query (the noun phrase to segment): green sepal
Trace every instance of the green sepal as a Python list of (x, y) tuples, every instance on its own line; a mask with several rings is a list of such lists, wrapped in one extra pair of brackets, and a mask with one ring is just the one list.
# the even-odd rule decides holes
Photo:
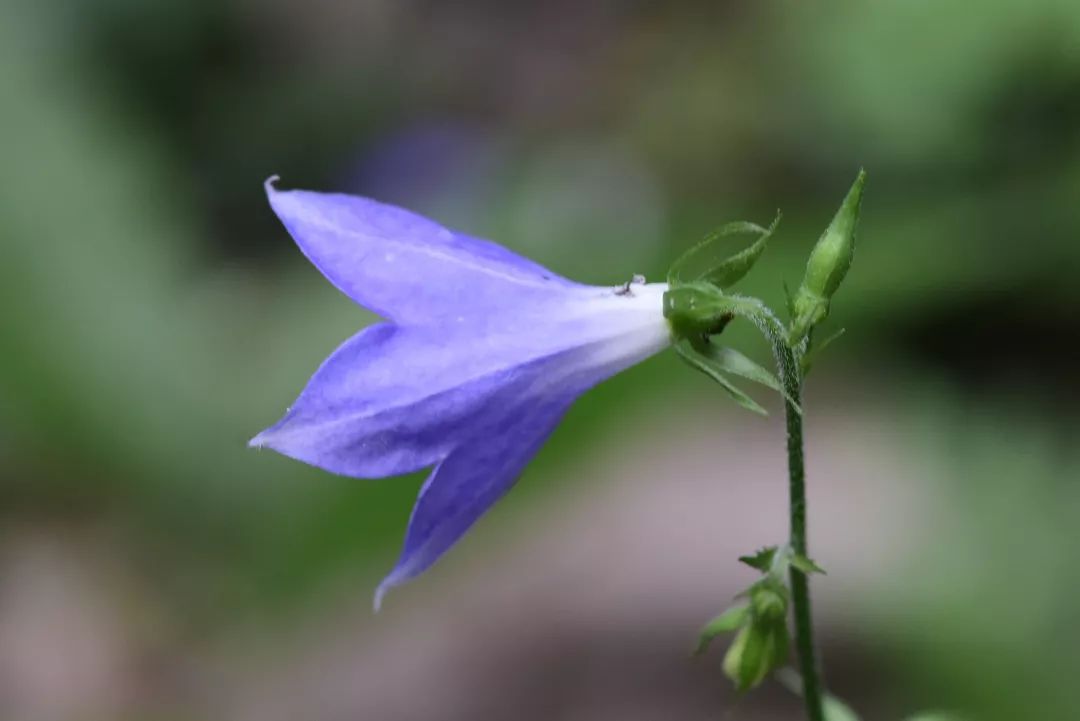
[(772, 566), (778, 547), (776, 546), (768, 546), (761, 549), (752, 555), (742, 556), (738, 558), (739, 561), (751, 567), (764, 573), (768, 573)]
[(673, 286), (683, 281), (680, 275), (687, 263), (725, 237), (743, 233), (757, 234), (758, 238), (749, 246), (741, 251), (728, 257), (699, 274), (693, 279), (707, 281), (723, 289), (732, 285), (745, 276), (761, 256), (781, 217), (779, 212), (768, 229), (747, 221), (738, 221), (727, 224), (709, 234), (706, 238), (682, 254), (669, 268), (667, 279), (668, 283)]
[(793, 319), (795, 314), (794, 303), (794, 296), (786, 280), (782, 281), (782, 285), (785, 297), (785, 307), (789, 320)]
[(750, 610), (748, 603), (731, 607), (709, 621), (701, 630), (693, 655), (701, 655), (706, 651), (713, 640), (720, 634), (735, 631), (745, 624), (749, 617)]
[(840, 328), (820, 341), (812, 342), (806, 354), (802, 357), (801, 364), (802, 373), (804, 377), (809, 373), (814, 363), (823, 351), (834, 341), (843, 335), (847, 329)]
[(736, 375), (760, 384), (777, 391), (782, 391), (781, 383), (773, 374), (757, 363), (741, 353), (730, 347), (710, 343), (701, 345), (699, 350), (726, 372)]
[(721, 229), (721, 236), (743, 233), (758, 233), (759, 237), (753, 244), (702, 273), (701, 279), (712, 283), (722, 288), (727, 288), (740, 280), (747, 274), (762, 255), (782, 216), (779, 211), (767, 230), (753, 223), (739, 222), (729, 224)]
[(824, 575), (826, 572), (811, 559), (802, 554), (796, 553), (791, 553), (789, 560), (790, 565), (807, 575), (818, 573)]
[(702, 355), (685, 339), (676, 343), (674, 347), (678, 355), (692, 367), (706, 375), (719, 385), (734, 401), (746, 409), (764, 416), (769, 415), (765, 409), (723, 375), (723, 369), (710, 359)]
[(704, 343), (695, 347), (711, 361), (715, 362), (720, 370), (758, 383), (778, 392), (801, 415), (801, 407), (791, 398), (775, 375), (751, 359), (730, 347), (717, 345), (710, 343)]

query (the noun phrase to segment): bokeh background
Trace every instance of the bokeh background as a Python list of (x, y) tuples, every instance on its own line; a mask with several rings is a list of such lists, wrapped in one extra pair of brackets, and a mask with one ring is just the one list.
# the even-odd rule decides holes
[[(432, 573), (392, 594), (378, 617), (369, 608), (375, 582), (393, 563), (420, 476), (374, 482), (335, 478), (244, 443), (281, 414), (325, 354), (373, 317), (336, 292), (299, 254), (264, 202), (261, 181), (278, 172), (284, 186), (356, 192), (414, 208), (476, 235), (489, 236), (576, 279), (613, 286), (639, 271), (657, 279), (673, 256), (725, 220), (785, 217), (775, 241), (744, 287), (780, 306), (782, 280), (797, 284), (806, 255), (861, 165), (870, 171), (856, 260), (829, 322), (848, 331), (815, 370), (807, 390), (812, 554), (830, 573), (814, 583), (829, 685), (869, 719), (901, 719), (925, 708), (956, 709), (971, 719), (1072, 719), (1079, 708), (1080, 364), (1080, 4), (1073, 0), (722, 2), (292, 0), (10, 0), (0, 5), (0, 686), (0, 718), (25, 720), (797, 719), (799, 701), (776, 683), (737, 698), (720, 672), (720, 654), (687, 660), (698, 626), (753, 578), (734, 557), (784, 537), (786, 506), (779, 405), (767, 421), (742, 412), (667, 354), (630, 371), (583, 397), (512, 493)], [(765, 360), (752, 334), (732, 327), (733, 343)]]

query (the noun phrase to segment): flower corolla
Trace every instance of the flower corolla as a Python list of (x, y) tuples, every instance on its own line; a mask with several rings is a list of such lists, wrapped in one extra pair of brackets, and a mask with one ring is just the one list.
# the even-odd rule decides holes
[(276, 190), (273, 177), (265, 184), (270, 204), (306, 257), (345, 295), (386, 319), (349, 338), (323, 362), (282, 419), (252, 439), (249, 445), (268, 448), (338, 475), (379, 479), (433, 467), (415, 502), (399, 561), (375, 591), (376, 610), (387, 590), (419, 575), (437, 561), (517, 479), (576, 398), (601, 381), (667, 347), (672, 334), (662, 308), (667, 285), (634, 280), (611, 288), (577, 284), (496, 244), (453, 231), (409, 211), (361, 197), (296, 190)]

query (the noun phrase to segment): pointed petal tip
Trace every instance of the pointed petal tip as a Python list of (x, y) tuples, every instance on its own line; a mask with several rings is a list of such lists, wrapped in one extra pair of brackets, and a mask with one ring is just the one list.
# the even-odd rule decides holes
[(374, 613), (379, 613), (386, 595), (393, 589), (409, 581), (415, 575), (410, 573), (408, 565), (399, 561), (395, 566), (382, 580), (376, 589), (373, 599), (373, 609)]
[(273, 185), (280, 180), (280, 176), (277, 174), (273, 174), (267, 178), (264, 182), (264, 189), (268, 196), (270, 196), (274, 193), (279, 191)]
[(377, 614), (380, 612), (383, 600), (388, 592), (400, 582), (395, 579), (395, 574), (392, 573), (379, 584), (374, 594), (373, 601), (373, 613)]

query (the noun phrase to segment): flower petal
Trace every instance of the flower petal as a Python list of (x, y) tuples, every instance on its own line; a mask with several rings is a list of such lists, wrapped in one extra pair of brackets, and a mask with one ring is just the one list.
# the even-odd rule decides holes
[(468, 358), (468, 345), (416, 329), (406, 329), (390, 324), (379, 324), (365, 329), (341, 345), (319, 368), (292, 407), (280, 421), (251, 440), (250, 446), (269, 447), (283, 454), (337, 474), (366, 478), (376, 478), (412, 472), (440, 462), (471, 428), (473, 419), (482, 418), (486, 406), (504, 383), (496, 371), (499, 367), (494, 358)]
[(491, 416), (483, 431), (453, 451), (429, 476), (421, 490), (411, 516), (402, 554), (396, 566), (377, 588), (373, 602), (376, 612), (388, 590), (419, 575), (433, 564), (473, 526), (483, 513), (512, 487), (529, 461), (550, 435), (575, 396), (558, 395), (531, 399), (524, 403), (504, 407), (504, 412)]
[(553, 291), (582, 287), (496, 244), (451, 231), (430, 220), (400, 208), (355, 196), (304, 191), (278, 191), (272, 186), (277, 177), (271, 177), (265, 187), (272, 207), (309, 260), (337, 287), (356, 302), (385, 317), (403, 324), (438, 324), (450, 318), (488, 316), (506, 307), (509, 298), (549, 296)]
[(592, 289), (587, 296), (567, 303), (520, 307), (520, 316), (501, 324), (447, 324), (442, 327), (400, 327), (384, 323), (366, 329), (342, 345), (321, 366), (283, 419), (251, 440), (253, 446), (268, 446), (283, 454), (341, 475), (372, 478), (411, 472), (438, 463), (488, 419), (523, 396), (554, 393), (579, 394), (596, 383), (665, 347), (670, 337), (661, 310), (662, 288), (645, 286), (633, 297), (614, 295), (610, 289)]

